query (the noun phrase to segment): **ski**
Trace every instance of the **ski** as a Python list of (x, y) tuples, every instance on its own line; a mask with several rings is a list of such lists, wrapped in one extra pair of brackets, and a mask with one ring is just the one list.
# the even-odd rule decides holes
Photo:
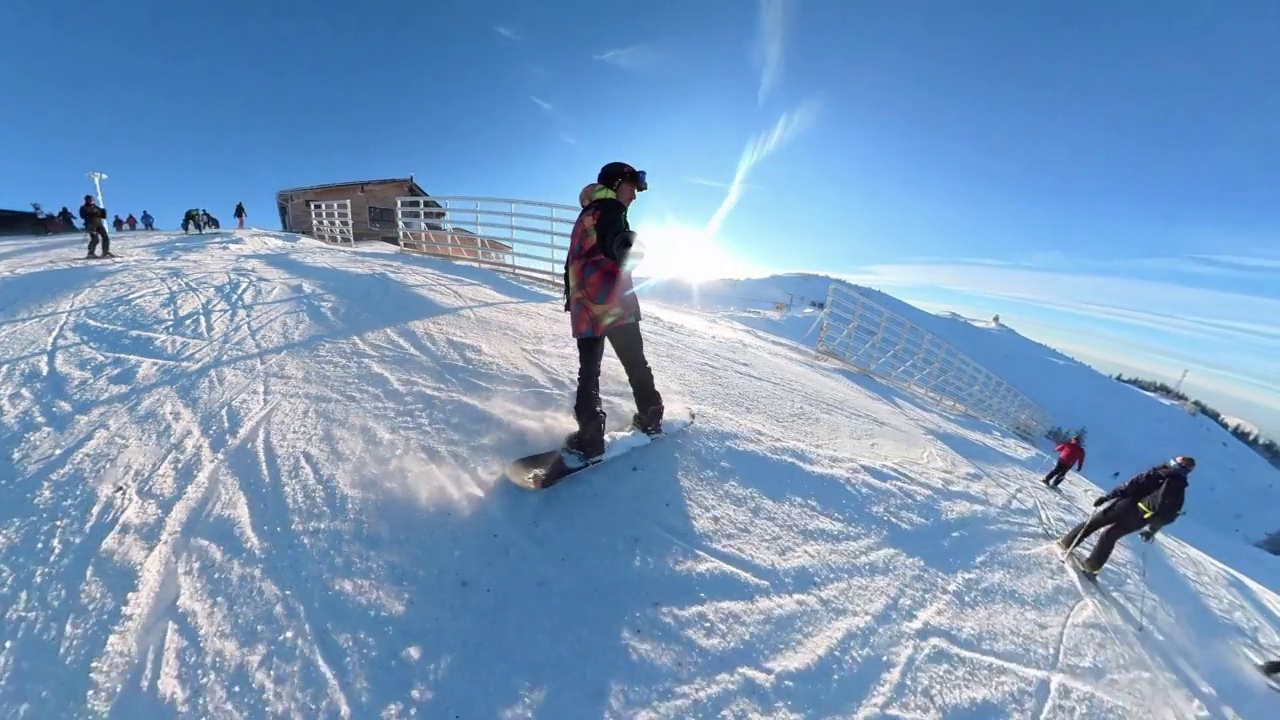
[(634, 427), (630, 423), (607, 431), (605, 437), (606, 447), (604, 455), (586, 462), (576, 454), (563, 448), (538, 452), (516, 459), (509, 465), (506, 476), (509, 481), (525, 490), (540, 490), (549, 488), (580, 472), (605, 463), (685, 429), (693, 424), (695, 416), (691, 409), (674, 416), (669, 415), (663, 420), (661, 432), (650, 435)]
[(1067, 557), (1068, 562), (1081, 577), (1096, 587), (1098, 584), (1098, 579), (1096, 574), (1090, 571), (1085, 568), (1082, 561), (1075, 554), (1073, 550)]

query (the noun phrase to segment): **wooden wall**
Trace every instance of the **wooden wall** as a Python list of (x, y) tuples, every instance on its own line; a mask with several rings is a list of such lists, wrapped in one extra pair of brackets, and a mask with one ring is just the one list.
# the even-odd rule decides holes
[[(394, 216), (397, 198), (412, 195), (410, 182), (401, 182), (365, 185), (356, 184), (336, 186), (293, 193), (287, 198), (288, 231), (311, 235), (312, 228), (310, 202), (315, 201), (349, 200), (351, 205), (353, 235), (356, 241), (381, 240), (395, 243), (397, 234)], [(386, 209), (389, 213), (384, 221), (371, 224), (369, 220), (369, 206)], [(278, 202), (287, 202), (283, 197)]]

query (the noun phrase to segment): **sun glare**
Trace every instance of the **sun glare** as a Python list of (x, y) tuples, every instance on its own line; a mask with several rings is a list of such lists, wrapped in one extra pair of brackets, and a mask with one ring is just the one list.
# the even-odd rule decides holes
[(665, 223), (649, 227), (636, 228), (643, 244), (644, 254), (643, 260), (636, 267), (635, 274), (646, 278), (683, 280), (694, 284), (712, 279), (740, 275), (747, 271), (744, 264), (705, 233), (702, 229), (676, 223)]

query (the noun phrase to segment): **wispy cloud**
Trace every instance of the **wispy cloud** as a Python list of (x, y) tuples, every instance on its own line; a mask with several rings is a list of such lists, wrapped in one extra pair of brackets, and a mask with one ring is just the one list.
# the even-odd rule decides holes
[(811, 100), (806, 102), (793, 111), (782, 115), (770, 131), (757, 136), (748, 143), (741, 156), (734, 176), (729, 185), (726, 195), (708, 223), (706, 229), (708, 236), (715, 236), (725, 220), (738, 203), (746, 186), (746, 181), (755, 167), (763, 160), (810, 124), (817, 112), (817, 103)]
[[(1016, 327), (1015, 318), (1037, 330), (1026, 334), (1075, 354), (1163, 374), (1189, 367), (1202, 385), (1270, 415), (1255, 421), (1280, 429), (1280, 391), (1275, 382), (1274, 359), (1280, 352), (1280, 268), (1257, 258), (1244, 257), (1236, 264), (1258, 267), (1265, 277), (1251, 285), (1232, 278), (1157, 268), (1143, 278), (1140, 260), (1089, 267), (1078, 260), (1069, 272), (1053, 266), (1002, 265), (966, 262), (904, 263), (863, 268), (844, 277), (856, 283), (893, 290), (893, 294), (918, 304), (963, 304), (988, 313), (996, 312)], [(1197, 262), (1193, 257), (1166, 259), (1186, 265)]]
[[(732, 182), (712, 180), (700, 177), (689, 177), (685, 180), (690, 183), (710, 187), (721, 189), (726, 189), (731, 188)], [(751, 187), (748, 185), (744, 185), (744, 187)]]
[(779, 81), (783, 72), (785, 52), (785, 34), (790, 8), (790, 0), (758, 0), (757, 39), (756, 54), (760, 72), (758, 102), (761, 106)]
[(551, 103), (541, 99), (535, 96), (530, 96), (530, 100), (531, 100), (543, 109), (549, 111), (553, 109), (553, 105)]
[(1194, 259), (1233, 267), (1260, 270), (1280, 270), (1280, 258), (1240, 256), (1234, 255), (1191, 255)]
[(520, 36), (518, 32), (510, 27), (502, 26), (494, 26), (493, 30), (497, 33), (511, 40), (519, 40)]
[(563, 131), (560, 135), (560, 139), (569, 144), (573, 145), (577, 145), (577, 141), (573, 136)]
[(592, 57), (593, 59), (609, 63), (626, 70), (636, 71), (652, 67), (657, 61), (656, 51), (648, 44), (639, 44), (625, 48), (610, 50)]

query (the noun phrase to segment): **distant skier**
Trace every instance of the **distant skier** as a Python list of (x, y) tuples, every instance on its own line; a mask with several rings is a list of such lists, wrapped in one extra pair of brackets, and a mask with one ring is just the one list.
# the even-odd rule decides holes
[(189, 232), (189, 229), (193, 227), (198, 233), (203, 234), (203, 224), (201, 216), (201, 210), (192, 208), (186, 211), (182, 223), (182, 227), (184, 234)]
[(51, 234), (48, 223), (48, 217), (42, 208), (41, 203), (31, 203), (35, 217), (34, 228), (34, 234), (41, 235), (47, 235)]
[(136, 219), (131, 212), (126, 218), (124, 222), (128, 227), (130, 231), (135, 231), (138, 223), (137, 219)]
[(243, 229), (245, 218), (247, 214), (242, 202), (238, 202), (235, 208), (233, 215), (237, 220), (239, 228)]
[(100, 239), (102, 244), (102, 257), (115, 257), (109, 250), (110, 239), (105, 225), (106, 209), (97, 207), (93, 195), (86, 195), (84, 203), (79, 210), (79, 214), (84, 223), (85, 230), (89, 235), (88, 252), (86, 258), (96, 257), (95, 251)]
[(1161, 528), (1174, 522), (1183, 507), (1189, 474), (1197, 465), (1192, 457), (1179, 456), (1164, 464), (1155, 466), (1122, 483), (1094, 501), (1095, 513), (1065, 534), (1057, 543), (1064, 550), (1069, 549), (1099, 530), (1105, 528), (1088, 558), (1082, 563), (1084, 570), (1096, 576), (1108, 560), (1117, 542), (1123, 537), (1147, 526), (1141, 534), (1143, 541), (1150, 542)]
[(65, 228), (76, 232), (74, 217), (70, 211), (65, 205), (55, 217), (63, 224)]
[(154, 230), (154, 217), (150, 215), (148, 211), (144, 210), (140, 218), (143, 225), (144, 229), (149, 231)]
[(1054, 448), (1059, 454), (1059, 458), (1056, 464), (1042, 480), (1045, 485), (1052, 488), (1058, 487), (1066, 476), (1072, 465), (1076, 465), (1076, 471), (1081, 473), (1085, 456), (1085, 450), (1082, 445), (1080, 437), (1076, 435), (1071, 437), (1068, 442), (1059, 444)]
[(633, 289), (630, 270), (639, 253), (633, 250), (637, 238), (629, 226), (627, 211), (639, 192), (647, 190), (646, 173), (622, 162), (607, 163), (598, 173), (597, 182), (585, 186), (578, 197), (582, 209), (571, 232), (570, 245), (564, 266), (565, 310), (570, 313), (571, 327), (578, 346), (579, 370), (574, 412), (579, 429), (566, 438), (566, 447), (588, 459), (604, 454), (605, 415), (599, 397), (599, 378), (606, 339), (613, 348), (627, 374), (637, 408), (632, 420), (634, 427), (651, 434), (660, 431), (664, 407), (645, 354), (639, 324), (641, 317), (638, 300)]

